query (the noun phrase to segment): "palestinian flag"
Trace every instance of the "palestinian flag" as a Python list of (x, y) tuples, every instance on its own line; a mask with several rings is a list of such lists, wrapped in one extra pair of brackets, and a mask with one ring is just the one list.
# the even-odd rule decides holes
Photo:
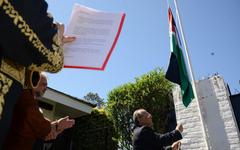
[(172, 13), (171, 9), (169, 7), (168, 11), (169, 27), (170, 41), (171, 49), (171, 53), (170, 62), (165, 77), (170, 81), (179, 85), (181, 89), (182, 99), (184, 106), (187, 107), (190, 103), (194, 97), (192, 86), (189, 80), (188, 74), (185, 63), (184, 58), (181, 47), (180, 46), (180, 41), (177, 30), (176, 26)]

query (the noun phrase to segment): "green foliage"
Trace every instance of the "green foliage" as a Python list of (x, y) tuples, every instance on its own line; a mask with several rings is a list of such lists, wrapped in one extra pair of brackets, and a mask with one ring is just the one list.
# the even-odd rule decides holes
[(77, 119), (76, 118), (76, 122), (74, 130), (74, 143), (75, 143), (78, 150), (116, 150), (117, 148), (117, 140), (115, 140), (117, 135), (112, 122), (107, 116), (104, 110), (102, 109), (94, 109), (91, 114), (91, 115), (81, 117)]
[(164, 75), (165, 75), (164, 71), (158, 68), (146, 74), (145, 74), (139, 78), (136, 78), (134, 83), (128, 83), (118, 87), (114, 89), (110, 92), (108, 96), (107, 107), (107, 111), (109, 114), (119, 135), (118, 138), (120, 145), (119, 145), (121, 149), (131, 149), (131, 143), (133, 123), (132, 122), (132, 115), (135, 110), (140, 108), (144, 108), (152, 114), (153, 121), (154, 123), (154, 127), (156, 130), (164, 132), (166, 124), (166, 115), (169, 111), (170, 107), (173, 103), (170, 95), (173, 85), (165, 79)]

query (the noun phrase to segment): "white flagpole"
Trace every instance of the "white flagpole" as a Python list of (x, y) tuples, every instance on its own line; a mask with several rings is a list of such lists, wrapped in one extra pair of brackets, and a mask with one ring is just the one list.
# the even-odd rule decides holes
[(199, 101), (196, 89), (195, 78), (194, 76), (192, 67), (191, 62), (188, 51), (187, 42), (186, 44), (185, 36), (182, 25), (179, 10), (178, 12), (178, 7), (177, 0), (174, 0), (174, 3), (175, 5), (177, 18), (180, 28), (181, 35), (183, 40), (183, 44), (185, 49), (186, 56), (188, 64), (189, 72), (192, 80), (193, 86), (193, 91), (195, 96), (195, 100), (196, 99), (199, 110), (200, 119), (202, 123), (201, 123), (204, 133), (203, 132), (204, 136), (204, 139), (208, 149), (209, 149), (208, 143), (207, 140), (206, 132), (204, 124), (202, 117), (201, 110), (199, 103)]
[[(194, 77), (192, 69), (191, 61), (189, 56), (187, 44), (185, 39), (185, 35), (183, 31), (182, 25), (179, 12), (178, 9), (178, 5), (176, 0), (174, 0), (174, 3), (176, 8), (176, 12), (177, 18), (180, 28), (181, 35), (183, 40), (183, 44), (186, 51), (185, 51), (187, 59), (189, 71), (191, 76), (192, 80), (193, 81), (195, 81), (195, 77)], [(197, 87), (195, 85), (195, 82), (194, 82), (193, 83), (193, 87)]]

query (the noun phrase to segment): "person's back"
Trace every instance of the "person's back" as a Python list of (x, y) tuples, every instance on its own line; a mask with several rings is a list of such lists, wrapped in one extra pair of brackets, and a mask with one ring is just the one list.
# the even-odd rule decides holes
[(156, 132), (151, 128), (146, 126), (140, 126), (142, 127), (137, 127), (134, 129), (133, 138), (133, 149), (136, 150), (164, 150), (164, 147), (168, 146), (175, 142), (176, 141), (180, 140), (182, 137), (180, 132), (176, 130), (174, 130), (171, 132), (169, 132), (164, 134), (160, 134)]
[(161, 146), (161, 143), (155, 142), (154, 135), (155, 134), (152, 128), (146, 127), (147, 126), (143, 126), (141, 127), (137, 127), (134, 129), (133, 138), (133, 142), (134, 148), (132, 149), (137, 150), (163, 150), (163, 146)]

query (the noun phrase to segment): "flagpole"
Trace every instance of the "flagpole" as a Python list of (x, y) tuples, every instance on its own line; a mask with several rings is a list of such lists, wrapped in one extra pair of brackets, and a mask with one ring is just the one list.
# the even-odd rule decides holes
[(193, 90), (197, 103), (199, 107), (198, 106), (199, 110), (200, 119), (202, 123), (202, 125), (201, 123), (204, 133), (203, 132), (204, 136), (204, 138), (206, 145), (207, 143), (207, 148), (209, 149), (208, 143), (207, 141), (207, 137), (205, 132), (206, 132), (204, 124), (202, 117), (201, 111), (200, 107), (197, 93), (196, 89), (195, 78), (194, 76), (192, 67), (191, 62), (188, 51), (187, 42), (186, 44), (185, 36), (182, 25), (180, 17), (180, 12), (179, 14), (177, 0), (174, 0), (174, 3), (175, 5), (177, 18), (180, 28), (181, 35), (183, 40), (183, 44), (185, 49), (186, 56), (188, 64), (189, 72), (192, 80), (193, 86)]

